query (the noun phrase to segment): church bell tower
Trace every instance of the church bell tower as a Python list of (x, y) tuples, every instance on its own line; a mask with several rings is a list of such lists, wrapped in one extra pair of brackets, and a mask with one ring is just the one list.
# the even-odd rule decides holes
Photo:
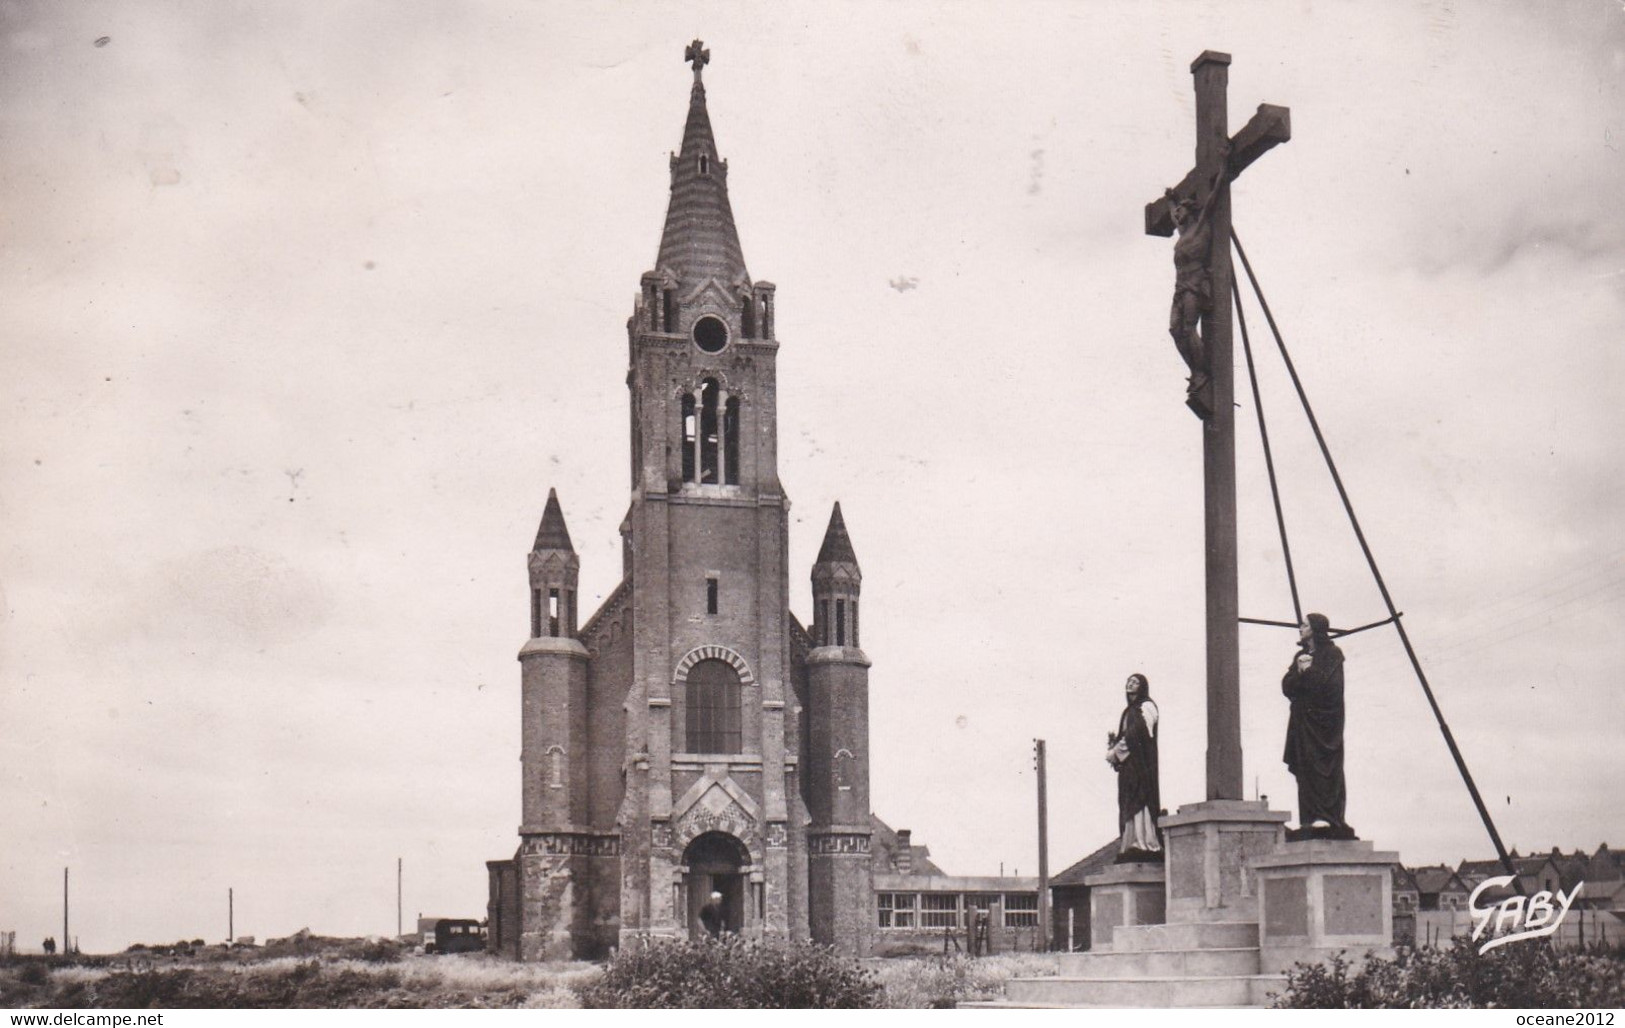
[(621, 821), (644, 829), (624, 834), (621, 933), (685, 934), (693, 930), (695, 912), (711, 890), (722, 892), (726, 927), (746, 934), (805, 937), (805, 857), (800, 845), (805, 815), (798, 797), (786, 566), (788, 501), (778, 479), (774, 286), (750, 279), (727, 193), (729, 165), (717, 152), (701, 73), (710, 56), (697, 40), (685, 53), (694, 73), (681, 147), (670, 159), (670, 200), (654, 269), (646, 273), (628, 328), (632, 434), (632, 499), (626, 522), (628, 573), (634, 584), (633, 686), (629, 706), (644, 724), (634, 731)]
[(867, 659), (857, 647), (859, 572), (838, 506), (812, 579), (822, 625), (811, 635), (788, 610), (788, 501), (778, 475), (775, 289), (747, 271), (727, 192), (729, 165), (717, 152), (701, 75), (710, 55), (697, 40), (685, 52), (694, 72), (681, 146), (669, 159), (670, 199), (654, 266), (644, 273), (627, 327), (630, 424), (630, 506), (622, 523), (623, 579), (590, 616), (577, 620), (578, 562), (556, 497), (550, 493), (530, 560), (530, 635), (521, 649), (523, 809), (519, 849), (512, 859), (489, 861), (489, 948), (517, 959), (601, 958), (615, 948), (661, 938), (694, 938), (715, 926), (748, 938), (817, 941), (864, 953), (875, 912), (869, 865)]

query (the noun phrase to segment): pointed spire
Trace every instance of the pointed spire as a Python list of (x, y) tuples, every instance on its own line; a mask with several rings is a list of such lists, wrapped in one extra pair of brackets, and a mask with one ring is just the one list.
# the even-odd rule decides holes
[(672, 158), (671, 196), (655, 268), (673, 272), (685, 286), (715, 277), (726, 286), (749, 281), (726, 189), (726, 166), (719, 158), (707, 111), (701, 72), (710, 54), (697, 39), (685, 51), (685, 60), (694, 63), (694, 80), (682, 143), (678, 154)]
[(858, 564), (842, 514), (839, 501), (834, 504), (831, 518), (815, 564), (840, 563)]
[(555, 489), (550, 488), (533, 551), (557, 550), (574, 553), (573, 548)]

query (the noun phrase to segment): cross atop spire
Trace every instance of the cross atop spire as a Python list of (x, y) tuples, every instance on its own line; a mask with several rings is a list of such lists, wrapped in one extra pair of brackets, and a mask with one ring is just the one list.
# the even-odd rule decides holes
[(684, 58), (685, 62), (692, 63), (696, 82), (700, 82), (701, 72), (704, 65), (708, 64), (710, 59), (709, 50), (704, 48), (702, 40), (696, 39), (685, 48)]
[(713, 278), (726, 290), (749, 282), (726, 190), (727, 165), (719, 157), (706, 106), (706, 90), (699, 74), (709, 59), (709, 52), (698, 38), (685, 48), (685, 59), (694, 64), (694, 77), (680, 150), (671, 159), (671, 197), (655, 269), (676, 275), (685, 293)]

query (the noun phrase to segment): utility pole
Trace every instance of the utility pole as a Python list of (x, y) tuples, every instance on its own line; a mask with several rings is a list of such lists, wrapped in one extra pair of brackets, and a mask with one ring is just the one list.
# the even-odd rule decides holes
[(402, 913), (402, 886), (403, 858), (399, 857), (397, 859), (397, 939), (401, 936), (403, 930)]
[(1034, 755), (1037, 781), (1039, 886), (1038, 891), (1038, 903), (1039, 951), (1047, 951), (1050, 947), (1048, 881), (1046, 741), (1037, 738), (1034, 742)]
[(70, 945), (69, 926), (69, 869), (65, 866), (63, 877), (63, 936), (61, 950), (63, 954), (67, 953)]
[(228, 886), (228, 934), (227, 941), (229, 945), (235, 941), (234, 923), (234, 890)]

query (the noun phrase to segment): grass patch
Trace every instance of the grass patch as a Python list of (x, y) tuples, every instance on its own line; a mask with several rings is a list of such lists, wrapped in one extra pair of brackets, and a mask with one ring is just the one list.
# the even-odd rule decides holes
[(1016, 953), (974, 958), (957, 954), (945, 957), (887, 959), (870, 962), (883, 988), (883, 1005), (892, 1008), (951, 1008), (962, 1002), (1003, 999), (1005, 982), (1012, 978), (1057, 975), (1058, 962), (1053, 954)]
[(0, 1006), (19, 1008), (63, 1007), (148, 1009), (155, 1008), (508, 1008), (578, 1006), (575, 989), (603, 972), (592, 964), (515, 964), (480, 955), (449, 957), (406, 955), (382, 961), (333, 953), (302, 957), (239, 953), (239, 961), (186, 957), (152, 960), (136, 954), (97, 966), (54, 965), (43, 959), (0, 962)]
[[(517, 963), (481, 954), (434, 956), (397, 952), (381, 958), (362, 940), (307, 941), (296, 954), (281, 947), (198, 948), (191, 955), (141, 950), (120, 955), (74, 958), (21, 955), (0, 959), (0, 1008), (556, 1008), (581, 1006), (583, 994), (594, 1004), (627, 1007), (668, 1005), (927, 1008), (1000, 997), (1009, 978), (1056, 974), (1055, 957), (1043, 954), (1003, 954), (981, 958), (931, 956), (849, 961), (819, 949), (734, 942), (702, 946), (677, 942), (639, 951), (643, 964)], [(626, 983), (612, 977), (618, 965), (628, 976)]]

